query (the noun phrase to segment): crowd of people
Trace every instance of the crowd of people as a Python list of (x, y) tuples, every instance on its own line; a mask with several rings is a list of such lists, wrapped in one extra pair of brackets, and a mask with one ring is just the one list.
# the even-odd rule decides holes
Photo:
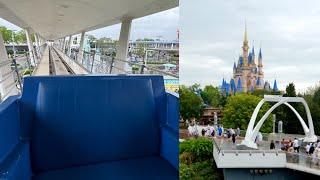
[[(200, 136), (200, 133), (201, 132), (201, 136), (212, 137), (216, 137), (231, 138), (233, 143), (235, 143), (236, 139), (236, 137), (239, 137), (240, 135), (240, 130), (239, 126), (237, 129), (228, 128), (230, 129), (223, 129), (225, 128), (221, 125), (213, 126), (208, 125), (205, 127), (200, 127), (196, 124), (188, 126), (188, 130), (189, 136), (197, 137)], [(198, 131), (200, 130), (200, 132)]]

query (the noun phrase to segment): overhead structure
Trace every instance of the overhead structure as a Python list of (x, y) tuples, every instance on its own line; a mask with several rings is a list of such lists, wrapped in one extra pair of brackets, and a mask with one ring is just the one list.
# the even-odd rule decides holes
[(133, 19), (142, 17), (176, 7), (179, 5), (178, 0), (116, 0), (75, 0), (71, 1), (59, 0), (32, 0), (24, 1), (20, 0), (16, 1), (0, 0), (0, 17), (22, 28), (27, 28), (31, 30), (31, 33), (36, 33), (47, 40), (56, 40), (70, 35), (88, 31), (116, 24), (121, 23), (123, 19)]
[[(307, 142), (313, 142), (317, 141), (317, 137), (314, 132), (314, 128), (312, 118), (309, 107), (308, 106), (305, 100), (301, 97), (284, 97), (276, 95), (265, 95), (263, 99), (259, 102), (254, 111), (252, 115), (249, 123), (247, 129), (245, 138), (242, 142), (241, 144), (251, 148), (257, 149), (257, 145), (255, 142), (255, 140), (260, 129), (263, 124), (268, 117), (272, 112), (272, 111), (278, 107), (283, 104), (289, 107), (297, 117), (301, 124), (303, 128), (305, 135), (304, 141)], [(305, 122), (298, 112), (295, 109), (295, 108), (290, 105), (289, 102), (298, 102), (303, 104), (304, 105), (307, 116), (307, 117), (308, 127)], [(256, 124), (256, 126), (254, 127), (258, 113), (264, 102), (276, 102), (262, 117)]]

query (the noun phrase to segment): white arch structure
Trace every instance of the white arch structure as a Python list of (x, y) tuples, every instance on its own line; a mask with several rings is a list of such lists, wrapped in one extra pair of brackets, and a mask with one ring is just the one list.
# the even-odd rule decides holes
[[(257, 144), (255, 143), (255, 139), (261, 127), (265, 121), (272, 112), (272, 111), (278, 107), (283, 104), (289, 107), (295, 114), (299, 120), (303, 128), (305, 135), (304, 141), (307, 142), (313, 142), (317, 141), (317, 137), (314, 132), (314, 128), (310, 110), (305, 100), (301, 97), (284, 97), (276, 95), (265, 95), (263, 99), (259, 102), (254, 111), (252, 115), (249, 123), (247, 129), (245, 138), (242, 142), (241, 144), (251, 148), (257, 149)], [(300, 102), (304, 105), (307, 116), (308, 122), (308, 127), (305, 122), (300, 115), (289, 103), (290, 102)], [(278, 102), (272, 106), (263, 116), (256, 124), (255, 128), (254, 126), (258, 113), (264, 102)]]

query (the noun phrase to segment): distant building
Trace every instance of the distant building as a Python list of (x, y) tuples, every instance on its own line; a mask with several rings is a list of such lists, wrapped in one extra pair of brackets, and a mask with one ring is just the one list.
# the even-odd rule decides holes
[(239, 92), (252, 92), (255, 90), (262, 90), (273, 91), (278, 92), (277, 82), (275, 79), (273, 85), (273, 89), (268, 81), (264, 81), (263, 62), (262, 51), (260, 47), (258, 55), (256, 59), (255, 50), (253, 46), (250, 52), (247, 37), (247, 29), (245, 25), (244, 39), (242, 49), (242, 55), (239, 56), (238, 63), (234, 62), (233, 69), (233, 77), (228, 83), (224, 78), (221, 86), (221, 90), (225, 95), (232, 94)]
[(213, 123), (214, 121), (214, 114), (216, 111), (218, 119), (218, 124), (221, 124), (221, 121), (220, 121), (222, 118), (223, 117), (222, 110), (221, 108), (207, 107), (205, 107), (203, 111), (203, 113), (200, 119), (200, 123), (203, 125), (208, 125), (206, 124)]

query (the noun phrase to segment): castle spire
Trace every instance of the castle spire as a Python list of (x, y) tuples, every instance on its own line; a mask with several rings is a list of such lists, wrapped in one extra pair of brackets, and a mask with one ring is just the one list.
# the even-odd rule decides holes
[(245, 21), (245, 27), (244, 36), (243, 47), (242, 45), (243, 53), (242, 55), (243, 59), (243, 64), (245, 67), (248, 66), (248, 54), (249, 48), (247, 36), (247, 26)]
[(259, 66), (262, 66), (262, 54), (261, 47), (260, 47), (258, 59), (258, 62)]
[(274, 82), (273, 89), (274, 92), (278, 92), (277, 82), (275, 78)]
[(245, 20), (245, 25), (244, 38), (244, 42), (248, 42), (247, 37), (247, 25)]

